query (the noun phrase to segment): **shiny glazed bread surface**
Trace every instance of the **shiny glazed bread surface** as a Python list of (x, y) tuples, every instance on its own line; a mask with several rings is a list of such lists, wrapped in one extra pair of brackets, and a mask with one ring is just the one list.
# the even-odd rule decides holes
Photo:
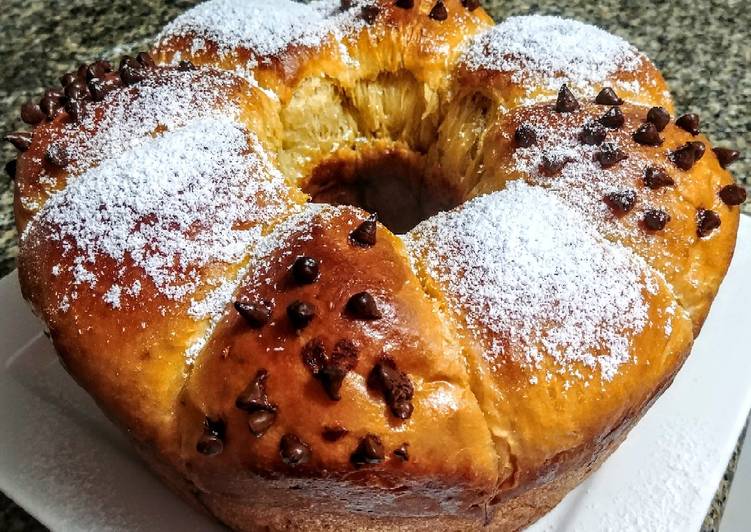
[[(16, 168), (16, 218), (21, 233), (19, 273), (24, 295), (44, 321), (67, 370), (132, 437), (147, 462), (175, 491), (235, 529), (380, 529), (515, 530), (537, 520), (605, 458), (670, 382), (689, 352), (732, 257), (739, 216), (726, 163), (687, 117), (677, 118), (662, 75), (645, 56), (623, 41), (590, 26), (551, 17), (517, 17), (497, 25), (471, 0), (283, 4), (213, 0), (168, 24), (150, 55), (97, 76), (84, 73), (80, 113), (68, 79), (63, 109), (37, 124)], [(309, 200), (347, 203), (348, 185), (378, 163), (369, 183), (390, 185), (380, 192), (393, 215), (419, 204), (423, 222), (399, 236), (357, 207), (311, 204)], [(404, 200), (404, 188), (379, 176), (391, 166), (412, 177), (415, 203)], [(112, 88), (98, 96), (96, 79), (112, 80)]]

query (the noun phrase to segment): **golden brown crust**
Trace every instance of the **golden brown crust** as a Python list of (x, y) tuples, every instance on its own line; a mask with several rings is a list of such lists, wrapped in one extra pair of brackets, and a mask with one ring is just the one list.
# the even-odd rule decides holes
[[(517, 80), (516, 70), (498, 70), (490, 68), (471, 68), (461, 63), (457, 68), (455, 76), (455, 88), (458, 98), (462, 99), (470, 95), (477, 93), (490, 97), (495, 104), (506, 109), (513, 109), (519, 106), (547, 100), (556, 96), (559, 87), (567, 81), (566, 77), (554, 75), (542, 81), (546, 84), (541, 86), (540, 80)], [(662, 106), (671, 111), (673, 110), (673, 103), (665, 81), (658, 69), (646, 56), (640, 54), (637, 65), (631, 69), (617, 69), (600, 81), (582, 86), (570, 85), (572, 92), (579, 98), (593, 98), (604, 88), (613, 89), (618, 97), (628, 102), (652, 106)], [(516, 67), (520, 71), (526, 70), (523, 63)]]
[[(102, 155), (116, 156), (123, 144), (138, 144), (165, 128), (167, 124), (157, 124), (156, 130), (122, 129), (112, 136), (112, 129), (121, 126), (104, 120), (127, 113), (138, 118), (139, 113), (151, 112), (155, 101), (160, 102), (150, 87), (187, 91), (188, 99), (179, 103), (186, 109), (194, 108), (198, 115), (201, 106), (217, 111), (231, 98), (245, 107), (239, 113), (261, 123), (269, 106), (263, 96), (249, 91), (246, 83), (228, 74), (208, 71), (202, 73), (201, 86), (213, 88), (208, 95), (196, 87), (195, 73), (177, 73), (172, 69), (153, 70), (148, 85), (121, 88), (118, 97), (97, 104), (91, 103), (87, 122), (75, 121), (65, 112), (36, 127), (30, 148), (19, 157), (16, 200), (17, 225), (21, 234), (18, 267), (23, 294), (49, 328), (52, 340), (67, 370), (93, 396), (106, 412), (142, 442), (155, 442), (166, 455), (175, 450), (174, 402), (183, 386), (189, 367), (184, 353), (207, 332), (209, 321), (190, 315), (191, 300), (171, 298), (145, 270), (144, 264), (131, 257), (119, 261), (99, 250), (91, 256), (72, 235), (65, 235), (54, 221), (55, 212), (41, 210), (47, 198), (65, 187), (70, 175), (79, 175), (99, 165)], [(220, 281), (231, 279), (243, 265), (216, 261), (197, 269), (204, 282), (192, 291), (193, 300), (201, 300)], [(64, 167), (52, 164), (47, 154), (53, 146), (68, 151)], [(174, 268), (168, 270), (176, 282), (188, 282), (196, 272)], [(116, 310), (107, 295), (112, 286), (124, 287)], [(149, 173), (154, 168), (137, 162), (134, 170)], [(295, 202), (296, 193), (290, 192), (281, 202)], [(258, 225), (260, 220), (243, 220), (249, 226)], [(170, 124), (174, 130), (185, 124), (177, 121)], [(66, 202), (56, 208), (75, 210)], [(127, 294), (125, 287), (137, 287), (137, 291)], [(269, 179), (257, 173), (252, 179)], [(271, 203), (280, 199), (267, 196), (266, 200)], [(263, 205), (264, 199), (260, 196), (254, 199)], [(262, 220), (262, 226), (274, 220)]]
[[(551, 188), (565, 200), (584, 213), (607, 238), (624, 244), (641, 256), (668, 280), (682, 306), (690, 312), (697, 333), (706, 316), (717, 289), (730, 263), (736, 238), (739, 216), (738, 207), (725, 205), (718, 194), (722, 187), (734, 182), (732, 175), (721, 167), (709, 141), (703, 134), (693, 135), (674, 125), (675, 116), (657, 136), (659, 146), (641, 144), (633, 139), (636, 132), (647, 124), (648, 107), (626, 104), (617, 107), (623, 115), (623, 125), (616, 128), (600, 127), (599, 120), (612, 108), (581, 99), (579, 110), (569, 113), (554, 112), (555, 101), (521, 108), (510, 113), (489, 129), (477, 173), (480, 177), (472, 195), (478, 195), (502, 188), (508, 182), (518, 179)], [(680, 169), (674, 160), (674, 153), (691, 142), (701, 143), (704, 155), (687, 170)], [(626, 213), (607, 207), (606, 195), (626, 192), (634, 194), (634, 203)], [(662, 230), (649, 230), (643, 219), (653, 209), (668, 213), (670, 219)], [(699, 237), (700, 214), (705, 209), (717, 214), (720, 226)], [(615, 147), (626, 157), (609, 166), (592, 159), (610, 145)], [(514, 134), (521, 127), (528, 127), (537, 132), (534, 145), (520, 148)], [(586, 145), (581, 139), (586, 124), (593, 124), (604, 137), (598, 144)], [(560, 168), (542, 168), (546, 158), (553, 163), (561, 162)]]
[(305, 178), (334, 151), (366, 148), (370, 140), (405, 142), (421, 153), (432, 145), (439, 118), (439, 107), (451, 80), (447, 74), (461, 51), (464, 42), (493, 23), (482, 8), (467, 10), (460, 0), (441, 1), (447, 12), (446, 20), (436, 20), (428, 16), (436, 3), (431, 0), (416, 0), (412, 8), (404, 9), (391, 2), (377, 2), (374, 19), (367, 23), (365, 4), (355, 3), (350, 8), (334, 11), (347, 19), (337, 31), (339, 35), (330, 35), (316, 48), (293, 43), (256, 64), (252, 59), (257, 53), (240, 45), (229, 52), (221, 52), (217, 43), (199, 35), (202, 47), (196, 51), (191, 44), (197, 35), (190, 31), (166, 36), (153, 52), (158, 61), (166, 63), (188, 59), (198, 64), (215, 65), (232, 70), (253, 65), (252, 74), (261, 87), (272, 90), (282, 104), (282, 131), (279, 156), (282, 169), (296, 180)]
[(482, 171), (482, 157), (488, 131), (510, 111), (554, 99), (562, 86), (566, 85), (573, 96), (583, 101), (594, 100), (600, 91), (606, 88), (613, 92), (610, 99), (663, 107), (672, 112), (673, 103), (662, 75), (648, 58), (623, 41), (596, 28), (571, 20), (549, 17), (513, 17), (474, 37), (454, 69), (444, 119), (441, 124), (435, 144), (429, 155), (429, 166), (437, 168), (439, 173), (456, 176), (457, 185), (465, 194), (476, 184)]
[[(419, 225), (410, 235), (410, 247), (420, 279), (458, 329), (469, 365), (473, 390), (477, 396), (500, 455), (508, 457), (500, 481), (498, 497), (503, 498), (523, 492), (575, 466), (578, 461), (597, 453), (598, 442), (639, 412), (683, 362), (693, 339), (691, 322), (686, 312), (677, 306), (670, 286), (656, 273), (619, 245), (601, 244), (604, 255), (579, 257), (569, 249), (589, 249), (590, 243), (599, 239), (580, 217), (568, 218), (562, 205), (555, 200), (538, 206), (547, 213), (559, 208), (558, 216), (537, 214), (529, 210), (537, 205), (527, 199), (511, 217), (528, 216), (533, 222), (528, 226), (519, 221), (521, 229), (501, 223), (500, 241), (516, 242), (516, 232), (540, 232), (523, 241), (527, 248), (511, 247), (508, 255), (483, 254), (472, 242), (475, 221), (452, 225), (465, 211), (478, 208), (476, 199), (433, 222)], [(536, 200), (551, 194), (538, 189), (516, 187), (485, 198), (493, 208), (511, 210), (527, 195)], [(470, 271), (481, 263), (498, 262), (505, 265), (507, 283), (496, 283), (490, 278), (496, 270), (489, 266), (486, 282), (481, 281)], [(463, 275), (452, 268), (457, 262), (449, 255), (462, 247), (468, 250)], [(535, 243), (545, 234), (556, 234), (561, 246), (557, 248)], [(636, 304), (646, 313), (641, 325), (638, 318), (626, 318)], [(468, 236), (449, 237), (442, 227), (467, 232)], [(536, 299), (546, 297), (541, 290), (552, 297), (552, 305), (537, 305)], [(564, 296), (580, 302), (581, 306), (556, 301)], [(625, 359), (616, 353), (623, 341), (628, 354)], [(535, 301), (526, 301), (519, 287), (534, 295)], [(513, 299), (537, 310), (532, 316)], [(556, 223), (557, 233), (551, 233), (546, 223)], [(578, 294), (562, 295), (573, 285)], [(628, 285), (629, 293), (619, 290), (621, 282)], [(502, 295), (505, 290), (510, 294), (511, 302)], [(589, 267), (599, 272), (591, 277)], [(536, 266), (536, 261), (553, 267)], [(614, 306), (622, 309), (613, 315)]]
[[(268, 239), (279, 244), (270, 254), (254, 257), (255, 268), (242, 283), (234, 299), (251, 304), (274, 302), (270, 322), (254, 329), (233, 309), (227, 313), (193, 371), (183, 401), (186, 409), (180, 414), (186, 472), (199, 488), (209, 493), (239, 496), (255, 485), (267, 502), (288, 499), (287, 507), (313, 502), (322, 511), (341, 512), (345, 506), (359, 513), (398, 515), (463, 514), (491, 499), (496, 481), (496, 458), (484, 420), (469, 385), (461, 353), (407, 266), (400, 241), (379, 225), (373, 247), (355, 243), (349, 236), (367, 216), (355, 210), (326, 208), (319, 214), (284, 223), (295, 227), (285, 236), (286, 226)], [(247, 426), (254, 413), (237, 407), (236, 400), (261, 371), (267, 372), (264, 383), (269, 402), (274, 405), (273, 424), (256, 437)], [(368, 381), (386, 356), (415, 390), (407, 409), (397, 416), (394, 403), (388, 404), (383, 390)], [(217, 456), (201, 456), (196, 449), (206, 417), (224, 421), (226, 438), (223, 452)], [(285, 434), (293, 434), (309, 446), (311, 457), (297, 466), (284, 465), (279, 443)], [(313, 346), (319, 346), (328, 362), (345, 370), (340, 390), (306, 362)], [(357, 465), (355, 455), (360, 441), (368, 435), (376, 435), (384, 447), (374, 465)], [(290, 270), (299, 256), (317, 260), (320, 272), (314, 283), (300, 285)], [(351, 309), (350, 297), (365, 292), (374, 298), (380, 318), (363, 319)], [(310, 323), (300, 329), (293, 325), (286, 309), (297, 300), (314, 306), (316, 312)], [(353, 369), (336, 362), (343, 342), (350, 346)], [(305, 490), (289, 496), (276, 495), (298, 482)], [(327, 429), (345, 429), (337, 441), (327, 440)], [(405, 443), (408, 460), (393, 453)]]
[[(69, 174), (77, 175), (97, 165), (105, 158), (114, 156), (130, 142), (183, 125), (190, 119), (209, 115), (208, 109), (221, 110), (236, 107), (239, 118), (250, 125), (262, 141), (278, 126), (271, 102), (259, 91), (253, 91), (245, 80), (227, 73), (209, 69), (201, 72), (183, 71), (168, 67), (146, 69), (144, 83), (118, 87), (113, 91), (115, 96), (100, 102), (86, 101), (82, 117), (75, 120), (64, 108), (51, 120), (42, 122), (34, 127), (31, 145), (17, 158), (15, 217), (21, 233), (31, 218), (44, 204), (51, 194), (64, 188)], [(128, 114), (133, 118), (167, 108), (169, 104), (159, 92), (160, 88), (174, 92), (176, 99), (185, 98), (179, 103), (187, 110), (182, 117), (150, 117), (150, 121), (141, 118), (145, 123), (155, 122), (151, 130), (136, 127), (126, 122)], [(171, 118), (171, 123), (161, 123), (158, 118)]]
[[(328, 77), (350, 86), (359, 80), (373, 79), (385, 72), (408, 71), (419, 80), (436, 88), (446, 82), (445, 73), (460, 51), (460, 43), (480, 30), (492, 25), (492, 20), (482, 8), (467, 10), (460, 0), (447, 0), (440, 2), (446, 7), (447, 19), (437, 20), (428, 16), (436, 3), (431, 0), (414, 0), (412, 8), (400, 8), (393, 2), (377, 2), (373, 11), (363, 9), (364, 3), (346, 2), (335, 12), (352, 14), (342, 26), (341, 45), (332, 34), (315, 47), (293, 43), (270, 55), (240, 45), (227, 53), (222, 51), (220, 45), (211, 39), (190, 31), (166, 35), (153, 51), (157, 61), (167, 63), (186, 59), (200, 65), (215, 65), (227, 70), (246, 69), (248, 65), (257, 65), (252, 71), (262, 86), (274, 90), (283, 103), (288, 101), (297, 86), (304, 80), (311, 77)], [(196, 51), (192, 44), (196, 36), (202, 40), (202, 47)], [(347, 54), (342, 52), (342, 44)]]
[[(251, 75), (262, 90), (232, 74), (181, 65), (193, 84), (223, 79), (185, 107), (203, 109), (181, 121), (125, 133), (124, 142), (167, 137), (188, 122), (230, 113), (247, 138), (247, 153), (258, 155), (247, 181), (277, 184), (280, 210), (262, 218), (234, 220), (233, 229), (253, 230), (238, 261), (210, 261), (198, 270), (199, 283), (189, 299), (168, 298), (138, 260), (94, 253), (95, 284), (77, 280), (77, 242), (38, 212), (77, 177), (118, 155), (107, 148), (98, 156), (78, 147), (63, 165), (50, 163), (49, 147), (119, 131), (106, 114), (138, 105), (142, 84), (118, 89), (119, 99), (90, 106), (91, 130), (64, 112), (35, 128), (31, 146), (19, 159), (15, 205), (21, 241), (19, 271), (23, 293), (49, 327), (56, 348), (70, 373), (133, 438), (140, 453), (166, 483), (196, 506), (237, 530), (477, 530), (517, 530), (538, 519), (605, 459), (671, 381), (685, 359), (732, 257), (739, 210), (720, 201), (718, 191), (733, 179), (719, 164), (707, 140), (670, 124), (660, 132), (661, 146), (646, 146), (632, 140), (652, 104), (673, 110), (662, 75), (643, 54), (589, 83), (570, 84), (579, 108), (555, 113), (555, 97), (567, 73), (554, 71), (541, 84), (491, 65), (471, 69), (462, 53), (493, 24), (485, 11), (461, 0), (380, 1), (373, 5), (347, 2), (335, 15), (350, 19), (315, 45), (292, 42), (271, 54), (239, 45), (229, 50), (193, 32), (167, 34), (154, 49), (158, 64), (183, 61)], [(635, 327), (589, 322), (595, 332), (605, 330), (626, 342), (625, 357), (607, 378), (580, 359), (562, 367), (552, 348), (533, 335), (515, 340), (512, 328), (478, 327), (456, 296), (454, 281), (426, 258), (427, 252), (444, 253), (431, 234), (418, 229), (401, 239), (357, 209), (306, 206), (300, 187), (319, 201), (346, 202), (354, 181), (376, 182), (387, 168), (418, 185), (382, 192), (385, 197), (415, 192), (419, 200), (396, 198), (384, 221), (417, 204), (425, 210), (416, 219), (522, 180), (544, 189), (597, 229), (596, 245), (624, 253), (638, 274), (631, 285), (647, 317)], [(597, 166), (601, 141), (582, 146), (581, 129), (611, 108), (592, 101), (603, 87), (612, 87), (622, 99), (623, 124), (604, 133), (628, 158), (605, 168)], [(672, 153), (689, 142), (702, 142), (705, 154), (686, 170), (678, 169)], [(636, 192), (636, 205), (614, 215), (603, 196), (628, 189)], [(190, 306), (224, 284), (214, 315), (196, 317)], [(646, 210), (665, 210), (671, 217), (664, 229), (645, 231)], [(672, 185), (651, 187), (644, 183), (646, 166), (660, 166)], [(114, 282), (140, 288), (113, 307), (109, 289)], [(533, 316), (537, 332), (560, 327), (560, 315)], [(537, 140), (520, 149), (517, 128), (533, 126)], [(274, 307), (268, 319), (249, 306), (268, 302)], [(293, 266), (301, 256), (315, 259), (318, 272), (307, 262), (297, 274)], [(177, 69), (148, 67), (157, 80)], [(541, 356), (535, 365), (524, 362), (531, 349)], [(309, 320), (298, 301), (313, 306), (315, 315)], [(588, 345), (584, 354), (595, 359), (603, 353)], [(263, 207), (264, 193), (245, 198)], [(547, 164), (563, 154), (563, 165)]]
[(534, 522), (558, 504), (566, 494), (599, 468), (602, 464), (622, 442), (630, 429), (638, 420), (640, 416), (634, 416), (618, 430), (609, 435), (589, 460), (585, 460), (571, 469), (562, 472), (547, 483), (539, 485), (497, 504), (492, 515), (485, 509), (473, 517), (457, 518), (446, 516), (413, 518), (402, 518), (315, 513), (308, 510), (288, 509), (281, 510), (277, 508), (219, 495), (203, 494), (191, 486), (172, 467), (166, 467), (152, 458), (148, 452), (142, 452), (141, 456), (167, 485), (198, 510), (218, 519), (235, 530), (248, 531), (272, 531), (365, 530), (379, 531), (402, 530), (445, 530), (468, 531), (480, 528), (497, 531), (513, 531), (521, 529)]

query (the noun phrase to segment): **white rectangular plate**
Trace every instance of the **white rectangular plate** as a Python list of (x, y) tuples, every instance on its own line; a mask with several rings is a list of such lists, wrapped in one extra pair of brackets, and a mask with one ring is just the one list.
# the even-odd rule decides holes
[[(220, 529), (165, 489), (140, 462), (123, 437), (57, 363), (55, 352), (21, 297), (15, 273), (0, 281), (0, 390), (0, 489), (53, 530), (153, 530), (207, 531)], [(751, 355), (746, 341), (751, 325), (751, 219), (743, 217), (735, 257), (691, 356), (671, 386), (601, 469), (568, 495), (558, 507), (531, 528), (535, 531), (698, 530), (719, 482), (751, 405)]]
[(748, 532), (751, 527), (751, 508), (748, 504), (751, 500), (751, 432), (747, 432), (747, 436), (741, 452), (736, 472), (732, 484), (732, 490), (727, 500), (727, 505), (721, 521), (720, 532)]

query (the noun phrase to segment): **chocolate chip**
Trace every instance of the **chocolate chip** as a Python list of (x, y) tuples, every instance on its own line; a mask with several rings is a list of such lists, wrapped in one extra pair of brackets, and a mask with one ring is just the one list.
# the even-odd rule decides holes
[(633, 134), (632, 137), (635, 142), (641, 145), (651, 146), (653, 147), (661, 145), (663, 141), (655, 125), (649, 121), (645, 123), (641, 124)]
[(394, 4), (395, 6), (400, 8), (403, 9), (412, 9), (414, 6), (414, 0), (397, 0)]
[(368, 464), (376, 464), (382, 462), (385, 456), (384, 447), (379, 437), (373, 434), (368, 434), (360, 439), (358, 446), (351, 455), (350, 459), (353, 464), (358, 467)]
[(339, 425), (328, 427), (324, 427), (322, 434), (322, 438), (326, 441), (330, 442), (334, 442), (339, 440), (348, 434), (349, 431), (343, 427)]
[(398, 448), (393, 451), (394, 456), (401, 460), (401, 461), (405, 462), (409, 461), (409, 456), (408, 449), (409, 443), (402, 443)]
[(329, 398), (334, 401), (339, 401), (341, 397), (340, 391), (344, 380), (348, 372), (345, 368), (332, 364), (325, 364), (314, 376), (321, 384)]
[(112, 72), (112, 66), (108, 61), (104, 60), (99, 60), (87, 66), (84, 78), (87, 81), (91, 81), (91, 80), (103, 77), (108, 73)]
[(514, 140), (517, 148), (525, 148), (533, 146), (537, 143), (537, 135), (535, 131), (531, 126), (523, 124), (518, 127), (515, 131), (514, 136)]
[(411, 402), (414, 394), (414, 389), (410, 379), (406, 374), (398, 370), (394, 361), (390, 357), (382, 356), (378, 363), (375, 365), (368, 377), (368, 386), (381, 392), (393, 415), (401, 420), (408, 419), (411, 415), (413, 410), (413, 406)]
[(354, 319), (367, 320), (381, 319), (382, 315), (373, 297), (367, 292), (363, 291), (352, 295), (346, 304), (345, 310), (347, 314)]
[(606, 139), (607, 131), (603, 125), (595, 121), (588, 120), (584, 125), (579, 135), (579, 140), (586, 145), (599, 145)]
[(663, 168), (656, 166), (650, 166), (645, 169), (643, 180), (644, 184), (649, 188), (655, 190), (663, 187), (675, 185), (674, 181)]
[(197, 70), (197, 68), (191, 61), (187, 60), (182, 60), (178, 62), (177, 66), (177, 70), (181, 72), (192, 71)]
[(53, 120), (62, 109), (61, 99), (63, 95), (56, 91), (48, 90), (40, 101), (40, 107), (50, 121)]
[(299, 329), (306, 327), (315, 316), (315, 308), (312, 304), (299, 300), (295, 300), (287, 306), (287, 316), (294, 328)]
[(669, 153), (669, 158), (673, 163), (674, 165), (682, 170), (687, 171), (691, 169), (695, 163), (697, 154), (695, 146), (687, 143)]
[(628, 158), (625, 152), (611, 143), (606, 143), (601, 146), (601, 149), (594, 154), (594, 158), (604, 170), (610, 168), (619, 162)]
[(340, 391), (344, 379), (349, 371), (355, 368), (357, 364), (358, 349), (350, 340), (340, 340), (335, 346), (330, 359), (326, 354), (325, 347), (321, 338), (313, 338), (303, 348), (302, 355), (303, 361), (316, 379), (320, 381), (329, 398), (336, 401), (341, 400)]
[(45, 90), (43, 97), (48, 97), (59, 101), (60, 100), (64, 97), (64, 92), (56, 88), (49, 88)]
[(235, 401), (235, 406), (239, 409), (249, 412), (255, 412), (260, 410), (274, 412), (276, 411), (276, 406), (270, 403), (266, 390), (266, 381), (268, 377), (268, 371), (262, 368), (257, 371), (255, 376), (247, 386), (238, 396)]
[(725, 169), (740, 158), (740, 152), (736, 150), (725, 148), (720, 147), (716, 147), (712, 149), (716, 156), (721, 167)]
[(461, 0), (462, 6), (471, 12), (480, 7), (480, 1), (478, 0)]
[(63, 168), (67, 166), (70, 161), (66, 149), (61, 146), (57, 144), (51, 144), (47, 149), (45, 154), (45, 158), (47, 162), (54, 166), (58, 168)]
[(119, 75), (124, 85), (131, 85), (139, 82), (145, 79), (147, 74), (145, 69), (139, 63), (129, 56), (125, 56), (121, 61), (119, 69)]
[(145, 52), (139, 52), (136, 56), (136, 61), (144, 67), (151, 68), (155, 67), (155, 63), (151, 55)]
[(101, 71), (105, 73), (109, 73), (113, 72), (113, 68), (111, 64), (108, 60), (102, 59), (98, 59), (94, 64), (98, 70), (99, 71)]
[(605, 195), (604, 200), (610, 209), (617, 215), (623, 215), (631, 211), (635, 205), (637, 198), (635, 190), (625, 190), (623, 191), (613, 192)]
[(432, 19), (438, 21), (445, 21), (448, 17), (448, 13), (445, 5), (443, 0), (437, 0), (428, 15)]
[(747, 193), (744, 187), (736, 184), (730, 184), (721, 188), (719, 192), (719, 196), (724, 203), (731, 206), (740, 205), (746, 201)]
[(93, 100), (97, 102), (103, 100), (106, 95), (120, 86), (121, 84), (120, 78), (116, 76), (109, 76), (111, 77), (100, 78), (96, 78), (89, 81), (88, 86), (90, 92)]
[(248, 427), (250, 431), (254, 436), (259, 438), (264, 435), (267, 430), (273, 425), (276, 419), (276, 411), (260, 410), (248, 414)]
[(700, 120), (698, 115), (694, 113), (687, 113), (680, 116), (676, 119), (675, 124), (682, 129), (690, 133), (695, 136), (699, 134), (700, 130)]
[(255, 437), (259, 438), (264, 435), (269, 428), (273, 425), (276, 419), (276, 409), (272, 410), (260, 410), (250, 413), (247, 421), (249, 430)]
[(198, 452), (204, 455), (211, 456), (219, 454), (223, 451), (223, 442), (213, 434), (204, 433), (197, 443), (196, 448)]
[(326, 365), (328, 358), (323, 340), (320, 338), (316, 337), (306, 343), (302, 350), (302, 356), (303, 362), (310, 370), (314, 375), (318, 372)]
[(706, 237), (721, 225), (721, 220), (719, 215), (714, 211), (701, 208), (697, 210), (696, 222), (697, 220), (697, 235), (701, 238)]
[(263, 326), (270, 321), (273, 310), (273, 304), (269, 301), (261, 301), (258, 303), (251, 303), (239, 301), (234, 302), (234, 307), (239, 314), (244, 318), (248, 326), (255, 329)]
[(539, 173), (546, 177), (553, 177), (559, 175), (563, 169), (568, 163), (573, 162), (573, 158), (566, 156), (555, 155), (555, 156), (544, 155), (538, 168)]
[(691, 146), (694, 151), (695, 161), (699, 161), (703, 156), (705, 152), (706, 147), (702, 142), (698, 141), (690, 141), (686, 143)]
[(619, 107), (613, 107), (605, 113), (599, 120), (602, 125), (610, 129), (617, 129), (623, 126), (625, 122), (625, 118)]
[(75, 72), (68, 72), (59, 78), (60, 81), (63, 88), (64, 88), (68, 85), (78, 80), (79, 80), (79, 78)]
[(646, 120), (654, 125), (658, 132), (663, 131), (665, 127), (666, 127), (670, 120), (670, 115), (667, 110), (662, 107), (651, 107), (646, 116)]
[(65, 95), (68, 100), (83, 100), (90, 97), (90, 93), (86, 83), (80, 80), (78, 80), (73, 83), (69, 84), (65, 89)]
[(566, 84), (563, 84), (560, 88), (554, 110), (559, 113), (566, 113), (575, 111), (579, 109), (579, 104), (572, 92), (568, 88)]
[(307, 463), (311, 457), (311, 450), (307, 443), (303, 442), (300, 438), (293, 434), (286, 434), (281, 437), (279, 448), (280, 455), (284, 463), (293, 467)]
[(372, 214), (368, 219), (364, 221), (353, 231), (349, 234), (349, 240), (354, 244), (363, 247), (369, 247), (375, 245), (376, 241), (377, 227), (377, 214)]
[(200, 453), (207, 456), (213, 456), (221, 453), (224, 447), (225, 425), (224, 420), (213, 420), (207, 417), (204, 419), (204, 430), (196, 445), (196, 450)]
[(73, 122), (78, 121), (84, 114), (84, 105), (83, 100), (77, 99), (69, 99), (65, 104), (64, 108), (70, 117)]
[(379, 7), (375, 5), (366, 5), (361, 8), (361, 18), (368, 24), (373, 24), (375, 21), (380, 11)]
[(353, 4), (353, 0), (340, 0), (340, 10), (345, 11), (351, 8)]
[(18, 151), (23, 152), (27, 150), (30, 146), (32, 142), (32, 133), (24, 131), (19, 131), (6, 134), (3, 138), (3, 140), (13, 145)]
[(292, 274), (295, 280), (298, 284), (303, 285), (314, 283), (319, 278), (319, 262), (315, 258), (307, 256), (303, 256), (297, 258), (292, 267)]
[(652, 231), (658, 231), (663, 229), (670, 220), (670, 216), (664, 211), (657, 209), (652, 209), (645, 211), (642, 220), (643, 226)]
[(20, 113), (22, 121), (30, 125), (36, 125), (42, 122), (46, 117), (45, 113), (41, 109), (39, 105), (31, 101), (22, 104)]
[(77, 79), (84, 81), (85, 81), (86, 69), (87, 71), (88, 65), (86, 64), (80, 64), (78, 68), (76, 73)]
[(4, 169), (6, 173), (12, 180), (16, 178), (17, 168), (17, 163), (16, 159), (12, 159), (5, 164)]
[(617, 96), (613, 89), (609, 87), (604, 87), (598, 94), (595, 99), (595, 103), (602, 105), (618, 106), (623, 104), (623, 99)]

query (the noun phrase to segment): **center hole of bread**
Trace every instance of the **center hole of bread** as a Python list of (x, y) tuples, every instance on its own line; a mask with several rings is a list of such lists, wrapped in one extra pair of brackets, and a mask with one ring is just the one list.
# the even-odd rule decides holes
[(427, 172), (423, 155), (406, 150), (396, 148), (383, 151), (361, 152), (347, 159), (335, 158), (323, 162), (317, 166), (302, 188), (311, 198), (313, 202), (337, 205), (352, 205), (377, 214), (380, 222), (396, 234), (406, 233), (420, 222), (439, 212), (451, 209), (461, 203), (461, 197), (441, 177)]

